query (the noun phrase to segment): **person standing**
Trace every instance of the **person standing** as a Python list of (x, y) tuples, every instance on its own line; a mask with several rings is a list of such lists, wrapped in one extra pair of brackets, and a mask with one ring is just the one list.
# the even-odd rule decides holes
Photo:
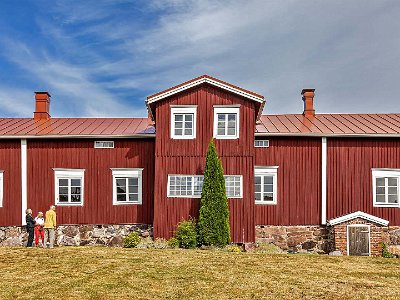
[(37, 248), (39, 245), (39, 237), (42, 242), (42, 246), (44, 246), (44, 231), (43, 227), (44, 223), (43, 213), (42, 212), (38, 212), (38, 214), (36, 218), (34, 219), (35, 223), (35, 244)]
[(28, 238), (27, 247), (31, 247), (33, 246), (34, 234), (35, 221), (32, 216), (32, 211), (31, 209), (27, 209), (26, 212), (26, 227), (28, 234)]
[(54, 246), (55, 235), (56, 221), (56, 211), (55, 213), (56, 208), (53, 204), (48, 211), (46, 211), (44, 227), (44, 237), (45, 237), (43, 245), (46, 249), (47, 245), (48, 240), (49, 242), (49, 248), (53, 248)]

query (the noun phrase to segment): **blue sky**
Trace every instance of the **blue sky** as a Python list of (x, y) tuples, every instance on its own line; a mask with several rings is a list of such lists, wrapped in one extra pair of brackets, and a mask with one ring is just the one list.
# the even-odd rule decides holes
[(213, 1), (169, 0), (141, 1), (137, 0), (91, 1), (18, 1), (0, 0), (0, 117), (31, 117), (34, 107), (34, 91), (47, 90), (52, 94), (51, 115), (61, 117), (83, 116), (90, 117), (134, 117), (147, 115), (144, 103), (146, 96), (203, 74), (208, 74), (264, 95), (268, 101), (264, 113), (298, 113), (302, 112), (301, 88), (316, 88), (316, 112), (344, 113), (349, 112), (400, 112), (400, 1), (355, 1), (320, 1), (314, 0), (290, 1)]

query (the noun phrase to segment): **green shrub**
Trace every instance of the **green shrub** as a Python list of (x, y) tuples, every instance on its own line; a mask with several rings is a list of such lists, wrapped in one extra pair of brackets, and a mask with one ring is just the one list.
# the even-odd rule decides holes
[(138, 245), (141, 241), (141, 239), (137, 233), (138, 232), (131, 232), (130, 234), (123, 239), (124, 243), (124, 247), (127, 248), (134, 248), (138, 246)]
[(197, 245), (196, 221), (194, 219), (190, 219), (188, 220), (184, 220), (182, 221), (177, 225), (176, 238), (179, 242), (179, 246), (183, 248), (195, 248)]
[(168, 246), (171, 248), (178, 248), (180, 245), (180, 243), (178, 239), (174, 237), (172, 237), (172, 238), (168, 240)]
[(203, 185), (201, 197), (200, 212), (198, 228), (199, 238), (200, 244), (207, 245), (212, 245), (220, 247), (226, 246), (230, 241), (230, 235), (229, 212), (228, 202), (226, 194), (224, 174), (221, 162), (218, 156), (213, 140), (211, 140), (209, 144), (206, 160)]
[(386, 245), (383, 241), (382, 243), (382, 257), (389, 258), (393, 258), (393, 254), (388, 251), (390, 250), (388, 250)]

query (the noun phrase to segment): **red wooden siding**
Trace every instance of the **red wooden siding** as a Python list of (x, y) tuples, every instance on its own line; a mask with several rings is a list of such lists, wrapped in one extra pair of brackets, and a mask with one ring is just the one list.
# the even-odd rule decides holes
[[(28, 140), (28, 207), (32, 208), (34, 212), (47, 210), (49, 206), (55, 202), (54, 195), (54, 173), (53, 168), (70, 168), (85, 169), (84, 188), (84, 206), (57, 206), (59, 224), (127, 224), (138, 223), (151, 224), (153, 220), (154, 157), (154, 139), (114, 139), (115, 149), (94, 149), (94, 140), (88, 139), (64, 139), (62, 140)], [(112, 172), (110, 168), (143, 168), (143, 190), (142, 205), (112, 205)]]
[[(155, 237), (169, 238), (173, 233), (178, 222), (191, 216), (198, 217), (199, 199), (187, 198), (167, 198), (167, 174), (203, 174), (205, 163), (205, 158), (209, 142), (213, 135), (213, 105), (225, 105), (240, 104), (240, 132), (239, 139), (229, 140), (214, 140), (226, 174), (243, 175), (243, 199), (229, 199), (231, 219), (231, 236), (233, 242), (249, 242), (254, 241), (254, 219), (253, 182), (255, 113), (254, 103), (241, 97), (229, 93), (206, 85), (173, 96), (157, 104), (156, 111), (157, 124), (156, 137), (156, 162), (154, 226)], [(170, 104), (177, 105), (197, 105), (197, 129), (196, 140), (170, 140)]]
[(4, 171), (3, 176), (3, 205), (0, 209), (0, 226), (4, 226), (21, 225), (22, 220), (21, 191), (21, 144), (20, 140), (2, 140), (0, 143), (0, 170)]
[(269, 139), (270, 146), (267, 148), (255, 148), (255, 166), (278, 166), (278, 192), (276, 205), (255, 205), (256, 219), (255, 223), (258, 225), (315, 225), (320, 224), (321, 216), (321, 138), (310, 138), (276, 137), (270, 138), (267, 137), (259, 139)]
[(391, 208), (373, 207), (372, 173), (371, 168), (400, 168), (400, 139), (378, 138), (329, 138), (328, 141), (327, 179), (328, 183), (327, 188), (327, 220), (360, 210), (366, 213), (388, 220), (390, 225), (400, 226), (400, 208)]

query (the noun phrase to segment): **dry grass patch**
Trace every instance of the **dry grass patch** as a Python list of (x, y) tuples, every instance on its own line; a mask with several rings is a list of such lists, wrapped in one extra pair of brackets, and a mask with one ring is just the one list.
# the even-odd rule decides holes
[(301, 255), (246, 253), (232, 253), (220, 251), (179, 250), (159, 250), (71, 247), (51, 249), (0, 248), (1, 287), (0, 292), (0, 299), (175, 299), (400, 299), (400, 261), (395, 259), (343, 257), (332, 257), (317, 255)]

